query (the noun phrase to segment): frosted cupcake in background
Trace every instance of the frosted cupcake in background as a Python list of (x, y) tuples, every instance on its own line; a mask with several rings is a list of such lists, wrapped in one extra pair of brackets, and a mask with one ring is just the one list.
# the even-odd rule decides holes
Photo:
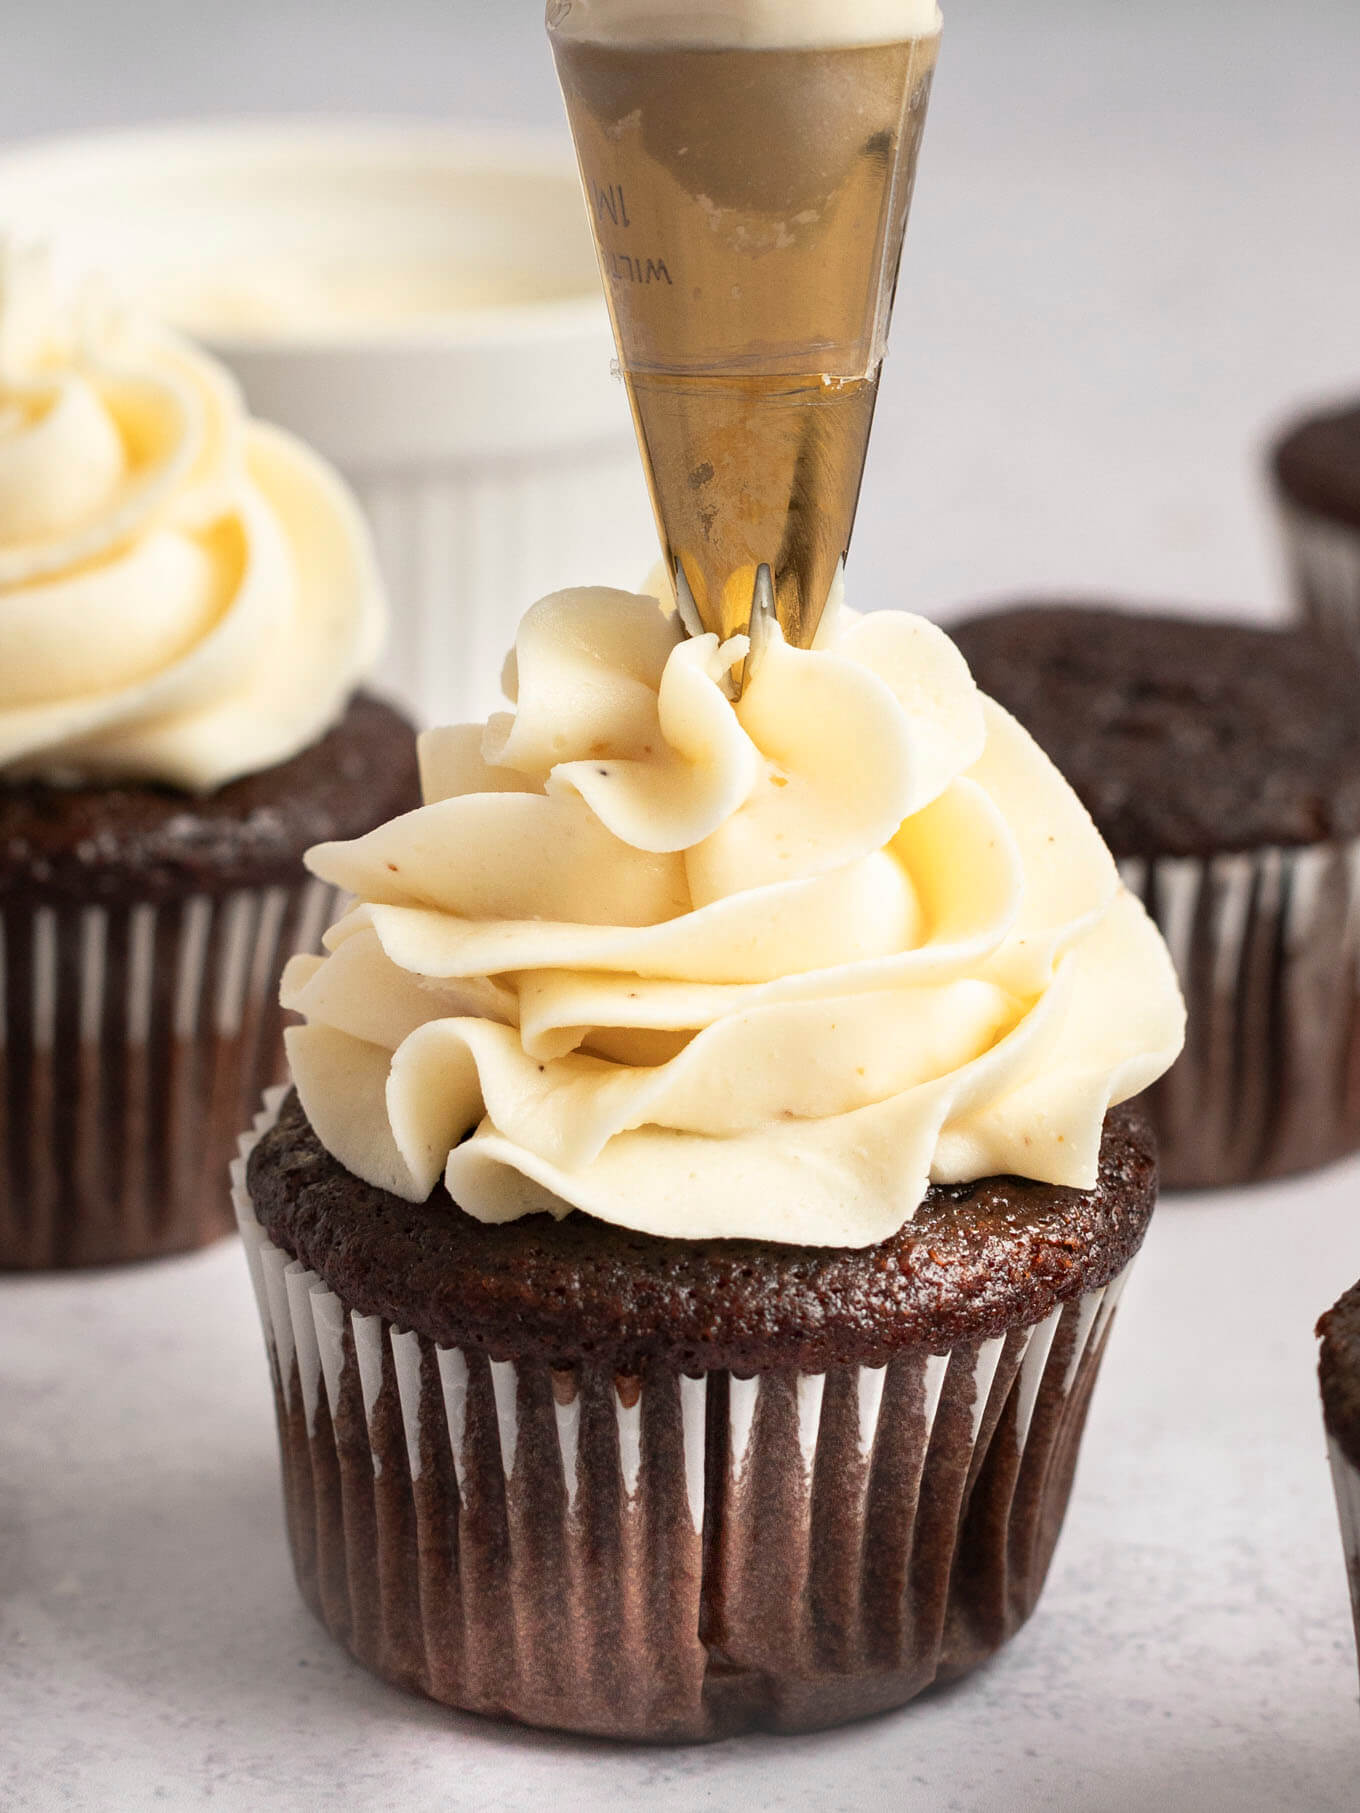
[(353, 693), (379, 648), (384, 613), (367, 533), (350, 496), (333, 472), (292, 438), (247, 419), (232, 379), (183, 339), (83, 300), (58, 301), (43, 256), (0, 250), (0, 1267), (38, 1267), (108, 1262), (189, 1248), (228, 1231), (232, 1212), (221, 1176), (243, 1109), (281, 1069), (277, 976), (285, 955), (316, 940), (333, 912), (334, 889), (305, 875), (299, 857), (318, 835), (352, 835), (414, 802), (416, 783), (409, 727), (386, 706)]
[(1272, 627), (1085, 601), (1058, 600), (1011, 605), (950, 625), (980, 684), (1009, 708), (1066, 774), (1168, 941), (1190, 1012), (1185, 1053), (1145, 1103), (1157, 1131), (1163, 1187), (1221, 1188), (1315, 1169), (1360, 1148), (1360, 723), (1353, 666), (1307, 626)]
[(837, 623), (833, 603), (814, 652), (790, 650), (772, 630), (735, 705), (728, 685), (749, 643), (686, 636), (654, 599), (594, 589), (546, 598), (523, 621), (507, 676), (515, 711), (421, 739), (424, 807), (360, 839), (313, 850), (312, 872), (356, 897), (319, 957), (295, 958), (283, 981), (296, 1094), (270, 1099), (237, 1173), (237, 1198), (274, 1373), (290, 1542), (303, 1595), (335, 1635), (375, 1671), (455, 1706), (607, 1735), (674, 1740), (828, 1725), (894, 1705), (992, 1654), (1033, 1610), (1062, 1521), (1091, 1390), (1122, 1284), (1154, 1207), (1155, 1153), (1145, 1122), (1119, 1106), (1167, 1068), (1180, 1048), (1184, 1015), (1167, 951), (1066, 783), (1014, 720), (982, 696), (942, 632), (895, 612)]

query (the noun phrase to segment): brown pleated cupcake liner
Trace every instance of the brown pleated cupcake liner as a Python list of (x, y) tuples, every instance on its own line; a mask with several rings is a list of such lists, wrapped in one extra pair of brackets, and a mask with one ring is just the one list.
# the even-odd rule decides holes
[(1222, 1187), (1309, 1170), (1360, 1148), (1360, 841), (1190, 858), (1128, 859), (1119, 865), (1129, 887), (1143, 900), (1167, 941), (1188, 1006), (1187, 1042), (1179, 1061), (1144, 1097), (1157, 1129), (1162, 1188)]
[(1328, 1435), (1328, 1450), (1341, 1530), (1343, 1550), (1350, 1592), (1358, 1655), (1360, 1655), (1360, 1469), (1353, 1463), (1335, 1438)]
[(245, 1184), (245, 1158), (278, 1109), (272, 1094), (234, 1169), (236, 1202), (273, 1372), (289, 1540), (302, 1596), (336, 1638), (378, 1675), (458, 1708), (609, 1737), (688, 1742), (758, 1727), (788, 1732), (820, 1728), (895, 1706), (989, 1657), (1027, 1618), (1039, 1596), (1065, 1511), (1087, 1408), (1125, 1273), (1031, 1326), (944, 1354), (906, 1353), (879, 1367), (840, 1365), (823, 1373), (683, 1376), (659, 1367), (633, 1378), (439, 1347), (421, 1334), (354, 1311), (258, 1226)]
[(296, 949), (314, 949), (335, 907), (335, 889), (309, 878), (297, 884), (113, 906), (0, 901), (0, 1268), (57, 1268), (139, 1259), (194, 1248), (230, 1232), (235, 1222), (223, 1178), (240, 1130), (268, 1085), (285, 1075), (278, 984), (282, 963)]
[(1320, 633), (1360, 658), (1360, 528), (1337, 522), (1280, 499), (1279, 513), (1293, 592), (1300, 611)]

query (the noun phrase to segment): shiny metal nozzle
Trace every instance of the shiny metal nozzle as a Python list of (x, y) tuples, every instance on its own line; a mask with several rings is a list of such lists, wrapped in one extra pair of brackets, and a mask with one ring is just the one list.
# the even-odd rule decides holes
[(937, 35), (892, 43), (791, 49), (706, 46), (670, 42), (594, 39), (566, 0), (554, 0), (549, 27), (657, 523), (686, 621), (727, 638), (748, 628), (764, 569), (785, 639), (810, 646), (853, 527), (938, 41)]

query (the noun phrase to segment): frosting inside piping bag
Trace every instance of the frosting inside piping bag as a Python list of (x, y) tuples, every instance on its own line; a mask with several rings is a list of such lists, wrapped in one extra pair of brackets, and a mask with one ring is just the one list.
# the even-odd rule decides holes
[(528, 612), (506, 673), (515, 711), (423, 737), (425, 806), (357, 840), (313, 849), (309, 867), (356, 896), (321, 957), (293, 958), (282, 999), (308, 1021), (286, 1035), (300, 1098), (322, 1142), (352, 1172), (409, 1200), (424, 1200), (442, 1176), (462, 1209), (487, 1222), (575, 1208), (611, 1223), (675, 1238), (742, 1236), (815, 1245), (869, 1246), (912, 1217), (928, 1184), (1010, 1172), (1073, 1188), (1093, 1185), (1105, 1112), (1161, 1075), (1180, 1050), (1185, 1015), (1167, 951), (1070, 788), (1025, 732), (976, 688), (954, 644), (925, 620), (893, 612), (827, 621), (815, 651), (792, 650), (774, 633), (736, 704), (723, 684), (747, 641), (689, 638), (654, 599), (594, 588), (552, 595)]
[(550, 27), (564, 35), (604, 42), (758, 48), (824, 47), (894, 42), (938, 33), (942, 19), (937, 0), (569, 0), (549, 0), (547, 15)]

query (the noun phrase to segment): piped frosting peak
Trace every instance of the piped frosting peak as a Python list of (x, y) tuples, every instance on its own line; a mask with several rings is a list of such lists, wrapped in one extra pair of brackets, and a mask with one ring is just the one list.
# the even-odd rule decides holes
[(359, 840), (312, 850), (312, 871), (356, 896), (323, 958), (295, 957), (284, 980), (283, 1001), (308, 1021), (287, 1035), (297, 1088), (319, 1138), (353, 1172), (410, 1200), (423, 1200), (442, 1178), (464, 1210), (488, 1222), (575, 1208), (609, 1222), (669, 1237), (742, 1236), (805, 1244), (863, 1246), (886, 1239), (913, 1215), (928, 1185), (1011, 1171), (1063, 1186), (1092, 1186), (1105, 1112), (1165, 1071), (1181, 1046), (1184, 1013), (1169, 957), (1076, 797), (1024, 730), (977, 690), (953, 643), (925, 620), (891, 612), (828, 623), (815, 651), (792, 650), (774, 632), (738, 702), (726, 682), (747, 642), (691, 639), (653, 598), (589, 589), (546, 598), (525, 617), (506, 678), (517, 708), (487, 723), (426, 733), (421, 750), (426, 805)]

